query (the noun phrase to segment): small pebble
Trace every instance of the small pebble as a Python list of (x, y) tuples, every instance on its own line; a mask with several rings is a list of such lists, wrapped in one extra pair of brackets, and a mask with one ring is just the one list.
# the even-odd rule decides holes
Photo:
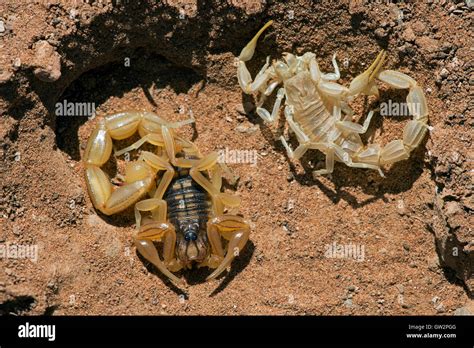
[(446, 78), (449, 76), (449, 71), (445, 68), (443, 68), (440, 72), (439, 74), (441, 78), (445, 79)]
[(404, 31), (402, 35), (403, 39), (406, 41), (410, 42), (414, 42), (416, 39), (416, 37), (412, 28), (411, 27), (407, 27)]
[(445, 212), (448, 217), (451, 216), (455, 215), (460, 212), (462, 211), (462, 209), (459, 203), (454, 201), (450, 201), (446, 203), (445, 208)]
[(35, 43), (35, 56), (33, 65), (37, 67), (34, 71), (35, 76), (40, 80), (46, 82), (53, 82), (58, 80), (61, 76), (61, 57), (56, 51), (54, 47), (50, 45), (47, 41), (41, 40)]
[(435, 308), (438, 313), (443, 313), (445, 312), (445, 308), (444, 308), (443, 304), (440, 303), (437, 307), (436, 305), (436, 308)]
[(406, 213), (406, 209), (405, 204), (403, 200), (398, 200), (397, 205), (397, 212), (401, 215), (405, 215)]
[(9, 71), (6, 71), (6, 70), (1, 73), (0, 74), (0, 83), (2, 83), (6, 81), (10, 80), (10, 79), (13, 75), (13, 73)]
[(0, 21), (0, 33), (6, 32), (5, 31), (5, 26), (3, 21)]
[(69, 13), (69, 18), (71, 19), (75, 19), (78, 13), (79, 12), (75, 9), (71, 9)]
[(433, 272), (438, 272), (438, 271), (440, 267), (439, 258), (438, 256), (434, 256), (428, 260), (428, 269)]
[(387, 32), (382, 28), (379, 28), (374, 31), (376, 32), (374, 32), (377, 38), (382, 39), (386, 37), (387, 36)]
[(291, 212), (294, 208), (294, 203), (296, 202), (292, 199), (289, 199), (287, 203), (286, 210), (287, 212)]
[(249, 127), (244, 125), (240, 125), (236, 127), (235, 130), (241, 133), (251, 134), (256, 132), (258, 130), (258, 126), (256, 125), (254, 125)]
[(356, 287), (354, 285), (350, 285), (348, 288), (348, 290), (352, 292), (356, 290)]
[(353, 306), (353, 304), (352, 299), (349, 298), (344, 301), (344, 306), (346, 306), (348, 308), (352, 308)]
[(13, 67), (17, 69), (21, 67), (21, 59), (18, 57), (14, 59), (13, 62)]
[(244, 116), (248, 115), (248, 112), (252, 112), (255, 108), (254, 104), (250, 102), (245, 102), (244, 104), (240, 103), (235, 106), (236, 111), (242, 116)]
[(236, 110), (239, 114), (244, 115), (246, 115), (246, 113), (244, 109), (244, 106), (241, 104), (237, 104), (236, 106)]

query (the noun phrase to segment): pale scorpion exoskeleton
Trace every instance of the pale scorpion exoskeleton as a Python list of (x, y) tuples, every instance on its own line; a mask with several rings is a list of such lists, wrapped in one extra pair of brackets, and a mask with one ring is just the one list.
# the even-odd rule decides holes
[[(108, 116), (101, 120), (90, 137), (84, 154), (85, 178), (90, 197), (96, 209), (107, 215), (115, 214), (134, 204), (136, 224), (138, 232), (134, 240), (137, 250), (171, 280), (179, 282), (178, 278), (172, 273), (184, 268), (191, 268), (193, 263), (215, 269), (205, 280), (214, 279), (225, 270), (246, 244), (250, 231), (249, 225), (241, 216), (224, 214), (224, 207), (238, 207), (241, 201), (235, 196), (221, 192), (222, 178), (221, 166), (217, 164), (218, 155), (214, 152), (203, 157), (194, 144), (176, 135), (173, 129), (195, 121), (191, 119), (175, 123), (171, 123), (150, 112), (124, 112)], [(122, 185), (114, 187), (106, 174), (101, 168), (109, 159), (112, 149), (112, 139), (121, 140), (132, 136), (138, 129), (141, 139), (125, 149), (115, 152), (116, 156), (137, 149), (145, 143), (157, 146), (157, 154), (142, 150), (137, 161), (127, 163)], [(163, 242), (163, 261), (153, 242)], [(221, 238), (227, 240), (227, 252)], [(138, 201), (147, 194), (152, 198)], [(141, 212), (149, 214), (142, 219)]]
[[(320, 71), (315, 54), (310, 52), (297, 56), (290, 53), (285, 53), (284, 60), (276, 60), (270, 65), (268, 56), (265, 64), (253, 81), (245, 63), (253, 57), (258, 38), (273, 21), (269, 21), (254, 37), (240, 53), (237, 71), (238, 81), (245, 94), (258, 92), (261, 96), (257, 104), (257, 114), (267, 122), (277, 121), (282, 100), (286, 97), (284, 114), (290, 128), (296, 135), (300, 145), (293, 151), (282, 135), (280, 139), (290, 158), (299, 159), (310, 149), (318, 149), (326, 155), (326, 169), (314, 170), (313, 176), (332, 173), (334, 166), (334, 160), (341, 161), (351, 167), (376, 169), (384, 177), (381, 166), (407, 159), (410, 153), (419, 145), (428, 129), (428, 108), (422, 88), (418, 86), (415, 80), (403, 73), (391, 70), (381, 70), (387, 54), (382, 50), (372, 64), (365, 72), (353, 79), (348, 88), (334, 82), (341, 78), (335, 54), (331, 60), (336, 72), (324, 74)], [(376, 144), (364, 145), (360, 137), (368, 128), (374, 111), (369, 113), (362, 125), (350, 120), (353, 113), (348, 104), (355, 96), (361, 94), (378, 96), (379, 92), (375, 83), (375, 78), (396, 89), (408, 89), (407, 105), (413, 119), (408, 122), (403, 133), (403, 140), (393, 140), (382, 148)], [(271, 113), (261, 107), (265, 99), (282, 83), (283, 87), (278, 89), (276, 100)]]

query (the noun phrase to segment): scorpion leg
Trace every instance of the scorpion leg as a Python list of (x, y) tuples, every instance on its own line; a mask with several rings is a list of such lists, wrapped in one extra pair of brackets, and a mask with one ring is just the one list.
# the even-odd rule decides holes
[(380, 167), (381, 166), (366, 163), (356, 162), (352, 162), (352, 159), (348, 159), (350, 160), (344, 162), (347, 166), (352, 167), (370, 169), (377, 170), (379, 173), (381, 177), (385, 177), (385, 176)]
[(336, 60), (336, 54), (334, 54), (332, 61), (335, 71), (334, 73), (323, 74), (320, 70), (319, 66), (315, 57), (311, 57), (309, 64), (309, 69), (311, 78), (318, 86), (319, 91), (328, 97), (340, 103), (343, 96), (347, 94), (349, 90), (345, 87), (337, 83), (330, 81), (337, 81), (340, 77), (340, 72)]
[(277, 121), (279, 111), (281, 106), (281, 103), (285, 95), (285, 91), (284, 88), (280, 88), (277, 93), (276, 101), (275, 101), (272, 112), (270, 115), (269, 111), (263, 108), (259, 107), (257, 107), (257, 114), (265, 121), (271, 123), (275, 123), (276, 119)]
[(354, 132), (360, 134), (362, 134), (366, 132), (369, 126), (374, 113), (374, 111), (370, 111), (365, 120), (363, 124), (364, 125), (361, 125), (357, 123), (349, 121), (340, 121), (336, 122), (336, 126), (340, 129), (347, 132)]
[(136, 150), (146, 143), (149, 143), (156, 146), (164, 146), (164, 141), (162, 136), (158, 134), (154, 133), (151, 133), (146, 135), (136, 142), (127, 147), (115, 152), (115, 156), (119, 156), (127, 152), (129, 152), (133, 150)]
[(362, 93), (368, 95), (373, 95), (378, 96), (378, 90), (375, 84), (374, 79), (378, 74), (384, 63), (386, 58), (386, 51), (382, 50), (368, 69), (363, 73), (359, 75), (351, 81), (349, 89), (349, 96), (356, 95)]
[(136, 203), (134, 209), (135, 216), (136, 222), (136, 229), (140, 231), (141, 224), (141, 220), (142, 220), (140, 212), (143, 211), (148, 211), (152, 212), (153, 217), (155, 221), (166, 221), (167, 206), (166, 201), (161, 199), (151, 198)]
[(285, 148), (287, 152), (288, 157), (292, 159), (299, 159), (306, 153), (309, 148), (308, 144), (299, 144), (297, 148), (293, 151), (290, 146), (287, 142), (285, 138), (282, 136), (280, 136), (280, 140)]
[[(226, 172), (230, 172), (230, 169), (225, 166), (224, 168), (220, 165), (216, 165), (210, 170), (211, 176), (211, 181), (212, 185), (218, 193), (219, 192), (220, 192), (222, 185), (222, 174), (223, 168)], [(221, 200), (214, 200), (214, 204), (212, 204), (213, 213), (213, 217), (214, 216), (222, 215), (224, 213), (224, 209), (225, 207)]]
[(156, 190), (154, 194), (154, 198), (161, 199), (165, 192), (171, 182), (175, 172), (173, 166), (166, 160), (150, 152), (143, 151), (140, 156), (145, 162), (156, 170), (164, 170), (166, 171), (160, 181), (159, 185)]
[(333, 73), (322, 74), (322, 78), (325, 80), (330, 81), (335, 81), (340, 79), (340, 72), (336, 59), (336, 54), (335, 52), (332, 58), (332, 62), (335, 72)]
[(284, 112), (286, 118), (291, 130), (295, 133), (300, 144), (299, 144), (297, 148), (293, 151), (283, 136), (280, 137), (280, 140), (287, 151), (288, 157), (294, 159), (298, 159), (302, 157), (306, 152), (309, 148), (309, 143), (310, 139), (293, 120), (293, 114), (291, 108), (288, 106), (286, 106)]
[[(189, 168), (193, 166), (197, 161), (192, 159), (178, 158), (176, 156), (177, 151), (178, 153), (179, 148), (177, 145), (178, 138), (174, 137), (172, 131), (165, 126), (162, 126), (162, 135), (163, 137), (165, 150), (170, 162), (177, 167)], [(195, 148), (192, 149), (195, 151)]]
[(213, 185), (211, 181), (202, 174), (203, 171), (212, 170), (217, 164), (218, 155), (215, 151), (200, 160), (191, 167), (190, 172), (190, 176), (202, 187), (210, 194), (215, 204), (223, 204), (230, 207), (236, 207), (240, 205), (240, 200), (238, 197), (225, 193), (221, 192), (217, 187)]
[(321, 149), (321, 143), (312, 143), (310, 146), (311, 149), (317, 149), (321, 151), (325, 154), (325, 162), (326, 168), (313, 171), (312, 174), (315, 180), (317, 176), (330, 174), (333, 172), (334, 166), (334, 154), (335, 150), (331, 147), (327, 147), (327, 145), (323, 144), (326, 149)]
[[(151, 221), (146, 223), (141, 227), (140, 231), (134, 239), (134, 243), (142, 256), (154, 265), (165, 275), (171, 280), (177, 283), (184, 282), (170, 272), (167, 266), (174, 271), (178, 271), (182, 266), (179, 261), (174, 258), (175, 253), (176, 233), (173, 226), (163, 221)], [(161, 260), (153, 241), (164, 241), (164, 248), (163, 250), (164, 262)]]
[(350, 154), (345, 151), (340, 147), (336, 145), (335, 146), (335, 152), (338, 158), (343, 161), (346, 165), (350, 167), (361, 168), (377, 170), (379, 172), (380, 176), (385, 177), (385, 176), (381, 169), (379, 165), (375, 164), (364, 163), (358, 162), (353, 162), (353, 159), (352, 159)]
[[(224, 258), (218, 266), (205, 280), (210, 280), (215, 278), (223, 272), (231, 263), (235, 257), (239, 255), (240, 251), (244, 248), (248, 240), (250, 232), (250, 227), (247, 221), (246, 221), (241, 217), (233, 215), (222, 215), (214, 218), (207, 223), (207, 232), (213, 253), (219, 258)], [(229, 241), (225, 255), (222, 246), (221, 237)]]

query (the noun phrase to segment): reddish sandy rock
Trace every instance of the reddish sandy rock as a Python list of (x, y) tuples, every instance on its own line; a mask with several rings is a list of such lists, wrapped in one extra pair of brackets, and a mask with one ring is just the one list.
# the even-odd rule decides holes
[(34, 71), (35, 76), (42, 81), (47, 82), (54, 82), (58, 80), (61, 76), (61, 57), (56, 51), (54, 47), (44, 40), (41, 40), (35, 43), (35, 54), (33, 66), (36, 67)]

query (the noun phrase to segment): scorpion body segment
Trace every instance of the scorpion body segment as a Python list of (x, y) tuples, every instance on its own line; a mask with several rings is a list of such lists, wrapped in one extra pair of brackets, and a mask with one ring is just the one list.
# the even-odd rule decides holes
[(191, 267), (191, 261), (199, 262), (203, 262), (208, 252), (207, 247), (208, 243), (206, 231), (206, 225), (210, 215), (211, 204), (209, 195), (194, 181), (187, 170), (182, 169), (177, 172), (177, 176), (171, 183), (164, 197), (168, 207), (168, 218), (170, 222), (175, 228), (177, 236), (177, 253), (178, 257), (187, 267)]
[[(340, 78), (340, 72), (334, 55), (332, 61), (335, 73), (321, 73), (314, 53), (308, 52), (301, 56), (285, 53), (284, 60), (277, 60), (270, 65), (269, 56), (263, 67), (253, 81), (245, 63), (252, 58), (258, 38), (266, 28), (272, 24), (271, 20), (262, 28), (242, 51), (239, 57), (237, 72), (238, 81), (245, 94), (257, 93), (260, 97), (257, 103), (257, 113), (264, 121), (273, 123), (277, 121), (281, 105), (285, 98), (284, 114), (289, 127), (296, 135), (299, 145), (295, 150), (291, 149), (284, 137), (279, 137), (290, 158), (299, 159), (310, 149), (318, 149), (326, 155), (326, 169), (315, 170), (312, 175), (330, 174), (333, 170), (335, 161), (342, 162), (351, 167), (376, 169), (383, 177), (382, 166), (407, 159), (412, 151), (419, 145), (430, 128), (427, 124), (428, 120), (428, 109), (426, 99), (423, 92), (414, 79), (400, 72), (389, 70), (381, 70), (387, 56), (383, 49), (369, 68), (353, 80), (348, 88), (334, 82)], [(353, 112), (348, 104), (355, 96), (361, 94), (378, 96), (379, 92), (375, 82), (376, 78), (396, 89), (408, 89), (407, 104), (413, 119), (406, 124), (402, 140), (393, 140), (383, 147), (376, 144), (365, 145), (359, 136), (367, 131), (374, 112), (370, 111), (362, 125), (352, 121)], [(279, 86), (272, 113), (261, 107), (265, 100)]]
[[(217, 162), (218, 156), (216, 152), (203, 157), (194, 144), (181, 138), (174, 133), (174, 129), (194, 121), (193, 119), (172, 123), (165, 120), (153, 113), (131, 111), (108, 116), (101, 120), (92, 133), (83, 156), (86, 184), (94, 207), (106, 215), (114, 214), (134, 205), (137, 233), (133, 240), (140, 254), (174, 282), (181, 282), (173, 273), (185, 268), (191, 268), (195, 262), (200, 267), (206, 266), (215, 269), (206, 279), (213, 279), (222, 273), (245, 246), (249, 237), (250, 229), (248, 222), (240, 216), (223, 213), (226, 207), (238, 207), (241, 201), (232, 195), (221, 192), (222, 180), (221, 166)], [(125, 148), (115, 152), (116, 156), (138, 149), (147, 142), (157, 147), (156, 152), (141, 151), (137, 160), (127, 164), (122, 184), (117, 187), (112, 185), (107, 175), (101, 168), (108, 160), (112, 152), (112, 139), (126, 139), (138, 131), (142, 139)], [(155, 243), (163, 243), (162, 256), (158, 252)]]

